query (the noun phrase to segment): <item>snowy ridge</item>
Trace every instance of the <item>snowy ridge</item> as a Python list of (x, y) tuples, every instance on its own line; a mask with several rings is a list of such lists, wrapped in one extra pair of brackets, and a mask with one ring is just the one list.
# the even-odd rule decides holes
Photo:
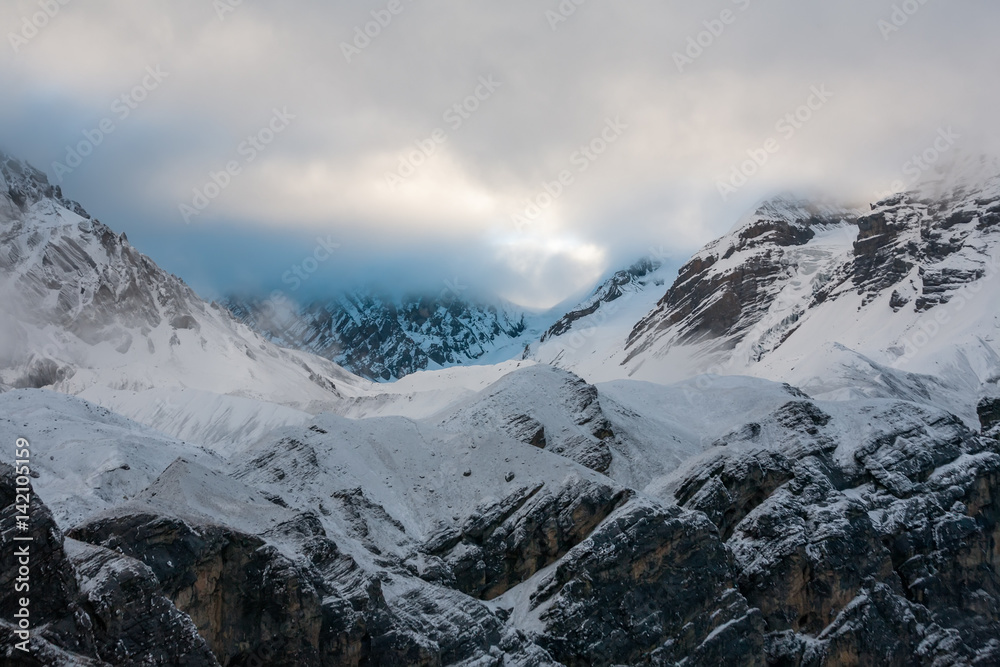
[(654, 307), (666, 284), (675, 277), (676, 269), (657, 261), (645, 259), (624, 270), (619, 271), (595, 289), (592, 295), (576, 306), (560, 319), (525, 350), (523, 357), (580, 373), (593, 383), (622, 377), (623, 373), (618, 366), (629, 334), (637, 321)]
[[(617, 356), (623, 376), (668, 383), (704, 373), (752, 375), (791, 383), (818, 397), (884, 396), (946, 405), (974, 426), (976, 404), (983, 395), (996, 395), (1000, 349), (995, 334), (999, 304), (991, 285), (1000, 267), (1000, 179), (995, 171), (985, 177), (977, 161), (975, 182), (939, 174), (913, 192), (889, 197), (858, 217), (848, 210), (816, 209), (810, 205), (766, 204), (738, 224), (730, 234), (706, 246), (680, 271), (680, 276), (655, 309), (634, 327), (625, 355)], [(604, 378), (604, 374), (582, 363), (574, 368), (586, 377)]]
[(119, 391), (142, 391), (154, 388), (190, 388), (269, 401), (306, 409), (328, 406), (365, 383), (330, 362), (308, 354), (281, 349), (235, 321), (225, 310), (200, 300), (179, 278), (166, 273), (130, 245), (126, 238), (86, 215), (79, 206), (61, 199), (42, 174), (4, 156), (2, 169), (7, 187), (0, 196), (0, 308), (5, 313), (0, 350), (0, 382), (13, 387), (51, 387), (73, 394), (97, 387)]

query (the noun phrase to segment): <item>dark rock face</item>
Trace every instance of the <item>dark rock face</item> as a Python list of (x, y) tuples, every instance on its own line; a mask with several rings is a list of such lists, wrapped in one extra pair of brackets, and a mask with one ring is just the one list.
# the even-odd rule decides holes
[[(687, 265), (682, 268), (678, 283), (687, 277), (685, 290), (671, 290), (657, 306), (657, 311), (661, 310), (671, 313), (666, 319), (657, 319), (656, 329), (662, 329), (683, 323), (680, 341), (695, 341), (707, 336), (717, 337), (732, 333), (743, 317), (744, 310), (763, 309), (767, 296), (763, 289), (775, 282), (782, 273), (778, 252), (756, 256), (735, 271), (699, 278), (701, 262)], [(654, 321), (651, 316), (638, 325), (632, 336), (640, 335)]]
[(519, 337), (526, 329), (524, 315), (511, 309), (468, 302), (446, 290), (436, 297), (416, 295), (398, 299), (364, 292), (346, 294), (340, 299), (313, 303), (282, 312), (267, 303), (252, 299), (228, 298), (225, 304), (236, 318), (281, 345), (311, 352), (327, 358), (357, 374), (375, 380), (394, 380), (427, 368), (432, 364), (447, 366), (468, 362), (479, 358), (499, 345)]
[(920, 225), (923, 218), (922, 211), (917, 211), (907, 195), (899, 195), (883, 202), (878, 210), (858, 220), (859, 234), (856, 242), (853, 281), (859, 290), (865, 290), (874, 295), (885, 289), (896, 285), (913, 267), (913, 262), (899, 253), (898, 243), (904, 232)]
[(728, 540), (737, 525), (780, 486), (792, 478), (791, 463), (785, 456), (766, 450), (759, 450), (738, 458), (723, 457), (714, 464), (696, 470), (693, 476), (685, 480), (676, 495), (679, 504), (705, 513), (718, 528), (724, 540)]
[(322, 664), (320, 638), (324, 629), (322, 588), (318, 590), (308, 571), (304, 572), (259, 538), (216, 526), (192, 526), (181, 520), (149, 515), (136, 515), (96, 521), (74, 529), (71, 534), (77, 539), (122, 552), (148, 565), (176, 606), (190, 615), (198, 630), (223, 665), (235, 664), (254, 653), (267, 652), (272, 665)]
[(186, 610), (222, 666), (232, 667), (262, 664), (278, 667), (334, 665), (433, 665), (452, 664), (495, 654), (494, 662), (508, 656), (545, 654), (523, 638), (509, 637), (502, 618), (482, 604), (456, 591), (425, 585), (406, 584), (409, 592), (389, 605), (381, 589), (384, 583), (407, 578), (385, 573), (370, 577), (329, 539), (316, 515), (304, 514), (273, 529), (265, 537), (294, 541), (305, 560), (290, 560), (261, 538), (216, 525), (195, 524), (166, 516), (134, 515), (96, 520), (72, 531), (79, 538), (128, 552), (147, 565), (178, 610)]
[(734, 584), (726, 550), (713, 525), (700, 513), (634, 502), (619, 510), (582, 544), (573, 549), (539, 585), (530, 602), (545, 626), (545, 634), (537, 639), (563, 665), (677, 664), (686, 659), (691, 664), (764, 665), (764, 624), (759, 611), (751, 609)]
[(69, 541), (66, 546), (85, 591), (85, 598), (97, 627), (102, 629), (97, 636), (97, 652), (103, 660), (112, 664), (168, 664), (181, 656), (186, 665), (218, 665), (217, 660), (188, 615), (178, 610), (162, 591), (160, 583), (150, 568), (135, 560), (109, 550)]
[(996, 205), (995, 199), (981, 197), (979, 190), (961, 186), (944, 189), (933, 195), (899, 194), (878, 203), (872, 213), (859, 219), (859, 236), (856, 244), (852, 280), (857, 290), (871, 300), (887, 289), (897, 287), (914, 268), (918, 267), (919, 289), (910, 295), (895, 289), (891, 306), (898, 310), (913, 301), (915, 310), (924, 311), (949, 302), (958, 290), (983, 278), (987, 274), (983, 260), (967, 249), (992, 227)]
[[(0, 463), (0, 542), (7, 565), (0, 571), (0, 610), (3, 623), (12, 638), (12, 627), (8, 625), (18, 608), (19, 593), (14, 589), (19, 568), (14, 565), (12, 553), (20, 546), (14, 537), (31, 537), (32, 541), (28, 543), (31, 565), (29, 586), (31, 623), (34, 629), (45, 627), (38, 639), (71, 653), (96, 656), (92, 621), (84, 610), (76, 574), (63, 548), (63, 535), (57, 526), (51, 513), (31, 489), (30, 496), (30, 519), (27, 531), (17, 531), (15, 521), (17, 495), (14, 470), (11, 466)], [(13, 645), (5, 643), (4, 650), (7, 655), (15, 655)]]
[[(883, 291), (898, 284), (917, 266), (921, 285), (914, 302), (916, 310), (923, 311), (948, 302), (957, 290), (984, 277), (986, 272), (981, 262), (947, 263), (943, 261), (962, 252), (968, 242), (988, 228), (983, 222), (991, 220), (993, 202), (979, 199), (962, 188), (940, 193), (936, 198), (922, 199), (910, 194), (901, 194), (880, 202), (872, 213), (859, 219), (860, 234), (855, 246), (854, 285), (870, 299)], [(897, 291), (896, 308), (904, 305), (910, 301)]]
[(978, 405), (977, 410), (980, 420), (982, 433), (995, 435), (1000, 425), (1000, 399), (992, 399), (984, 398)]
[[(630, 351), (626, 362), (649, 348), (669, 330), (673, 331), (670, 343), (685, 344), (707, 339), (736, 337), (754, 326), (776, 297), (775, 287), (788, 272), (784, 264), (786, 249), (805, 245), (815, 237), (815, 227), (853, 221), (853, 217), (846, 211), (824, 210), (799, 202), (778, 201), (765, 204), (755, 214), (752, 220), (735, 234), (707, 247), (681, 268), (677, 279), (653, 311), (637, 324), (629, 336), (626, 347)], [(722, 271), (716, 266), (738, 253), (746, 254), (743, 261)]]
[[(14, 553), (15, 545), (29, 544), (31, 556), (29, 591), (32, 634), (30, 657), (14, 647), (20, 640), (9, 621), (17, 610), (19, 594), (14, 589), (16, 568), (4, 567), (0, 574), (0, 612), (0, 653), (6, 664), (47, 665), (83, 664), (108, 665), (169, 664), (211, 667), (219, 664), (187, 615), (177, 610), (163, 594), (153, 573), (142, 564), (115, 552), (67, 543), (48, 509), (32, 492), (29, 531), (14, 532), (15, 477), (10, 466), (0, 463), (0, 502), (3, 508), (0, 544), (5, 554)], [(14, 534), (33, 538), (29, 543), (13, 542)]]
[(533, 488), (522, 487), (499, 503), (483, 507), (466, 519), (460, 528), (443, 531), (431, 539), (425, 547), (427, 553), (441, 558), (452, 573), (455, 587), (467, 594), (486, 600), (492, 599), (526, 580), (537, 572), (560, 558), (582, 541), (609, 515), (631, 495), (629, 491), (573, 479), (554, 493), (541, 486)]
[(892, 572), (889, 555), (868, 519), (864, 506), (839, 495), (823, 474), (806, 465), (796, 468), (797, 477), (785, 487), (771, 495), (765, 503), (755, 509), (734, 531), (734, 554), (738, 568), (740, 589), (754, 606), (760, 608), (773, 631), (791, 630), (816, 635), (828, 626), (845, 606), (857, 596), (863, 582), (870, 578), (881, 580), (889, 578)]
[[(716, 456), (690, 471), (675, 495), (684, 506), (705, 511), (719, 529), (733, 555), (735, 580), (742, 595), (764, 615), (768, 664), (802, 665), (881, 664), (990, 664), (1000, 658), (1000, 563), (997, 491), (1000, 450), (995, 441), (979, 438), (953, 416), (930, 414), (905, 402), (860, 409), (877, 427), (860, 442), (850, 442), (846, 457), (832, 418), (799, 402), (783, 408), (769, 421), (715, 451)], [(770, 440), (768, 451), (751, 447), (763, 434)]]

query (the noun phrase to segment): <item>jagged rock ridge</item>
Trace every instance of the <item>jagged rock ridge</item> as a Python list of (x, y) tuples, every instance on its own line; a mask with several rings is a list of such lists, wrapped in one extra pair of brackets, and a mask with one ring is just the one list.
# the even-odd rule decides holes
[(261, 332), (280, 345), (308, 351), (327, 358), (362, 376), (381, 381), (395, 380), (418, 371), (475, 362), (488, 355), (495, 357), (498, 349), (509, 349), (508, 358), (514, 357), (524, 346), (522, 339), (531, 337), (527, 314), (509, 304), (486, 305), (466, 300), (446, 291), (436, 296), (413, 295), (397, 298), (361, 291), (354, 291), (332, 300), (314, 301), (302, 306), (284, 304), (280, 309), (262, 299), (229, 297), (225, 304), (241, 322)]

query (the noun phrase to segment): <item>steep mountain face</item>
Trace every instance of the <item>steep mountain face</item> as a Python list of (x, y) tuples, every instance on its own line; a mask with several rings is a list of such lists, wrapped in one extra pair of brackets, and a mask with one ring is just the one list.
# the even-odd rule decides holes
[(871, 401), (821, 404), (799, 399), (721, 439), (719, 446), (688, 462), (671, 483), (678, 503), (708, 515), (733, 553), (737, 585), (750, 604), (761, 610), (768, 632), (764, 641), (770, 664), (992, 664), (1000, 659), (998, 600), (999, 596), (997, 478), (1000, 455), (998, 441), (971, 432), (954, 416), (901, 402)]
[(0, 383), (17, 388), (50, 386), (73, 394), (97, 387), (110, 391), (142, 391), (157, 387), (187, 387), (268, 399), (297, 406), (327, 404), (338, 399), (338, 390), (361, 382), (335, 365), (313, 356), (281, 349), (236, 322), (224, 309), (201, 301), (180, 279), (165, 272), (129, 244), (127, 238), (88, 216), (81, 206), (65, 199), (57, 187), (50, 186), (45, 175), (22, 162), (0, 154), (0, 308), (4, 315), (0, 329)]
[[(701, 353), (730, 350), (750, 335), (754, 337), (752, 355), (758, 359), (783, 342), (794, 330), (798, 320), (831, 280), (836, 281), (844, 247), (854, 239), (856, 219), (850, 211), (834, 207), (820, 207), (808, 202), (779, 199), (765, 203), (727, 235), (707, 246), (682, 267), (674, 284), (651, 312), (636, 324), (626, 343), (626, 366), (653, 349), (658, 353), (671, 347), (699, 345)], [(808, 292), (799, 303), (791, 303), (783, 292), (789, 286), (801, 287)], [(763, 326), (768, 314), (779, 309), (787, 311), (779, 322)]]
[(314, 302), (304, 306), (276, 307), (271, 302), (254, 299), (228, 298), (226, 305), (236, 318), (280, 345), (311, 352), (329, 359), (364, 377), (384, 381), (395, 380), (418, 371), (469, 363), (486, 363), (512, 358), (538, 333), (536, 319), (509, 304), (483, 305), (446, 293), (436, 296), (389, 297), (356, 290), (331, 301)]
[[(31, 527), (26, 531), (16, 531), (14, 518), (18, 486), (13, 467), (0, 462), (0, 501), (3, 507), (0, 543), (8, 554), (29, 544), (32, 564), (27, 587), (15, 596), (16, 568), (6, 567), (0, 577), (6, 591), (0, 598), (4, 618), (0, 622), (0, 652), (6, 664), (37, 665), (174, 664), (217, 666), (217, 661), (187, 615), (177, 610), (162, 592), (153, 572), (140, 562), (116, 552), (68, 540), (57, 525), (50, 510), (32, 491), (30, 506)], [(16, 598), (30, 593), (29, 618), (38, 631), (29, 639), (12, 620), (21, 607)]]
[(991, 269), (989, 261), (996, 232), (1000, 230), (1000, 175), (982, 182), (962, 183), (945, 182), (932, 184), (923, 191), (900, 194), (879, 203), (870, 214), (860, 219), (852, 276), (854, 287), (871, 301), (888, 289), (893, 289), (893, 307), (900, 309), (909, 306), (919, 312), (947, 303), (965, 286), (984, 278)]
[(725, 237), (709, 245), (689, 262), (655, 309), (636, 325), (619, 360), (630, 377), (664, 381), (703, 374), (749, 374), (791, 382), (813, 396), (832, 397), (860, 394), (915, 398), (915, 384), (893, 388), (888, 381), (898, 370), (925, 376), (916, 383), (936, 387), (924, 400), (943, 401), (973, 426), (979, 397), (996, 395), (1000, 368), (1000, 341), (996, 336), (998, 293), (991, 287), (1000, 259), (1000, 163), (970, 158), (957, 176), (941, 175), (911, 192), (890, 197), (859, 216), (786, 202), (767, 203)]

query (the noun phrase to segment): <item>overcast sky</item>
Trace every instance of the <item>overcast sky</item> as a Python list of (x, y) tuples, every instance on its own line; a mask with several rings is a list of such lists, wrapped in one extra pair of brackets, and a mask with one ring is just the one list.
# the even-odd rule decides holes
[[(722, 0), (679, 2), (643, 0), (410, 0), (362, 2), (231, 0), (6, 0), (0, 7), (5, 42), (0, 49), (0, 148), (30, 160), (94, 214), (209, 298), (233, 291), (293, 287), (281, 278), (309, 257), (326, 257), (315, 239), (339, 246), (299, 290), (305, 296), (364, 280), (437, 290), (456, 283), (541, 308), (577, 294), (603, 275), (653, 251), (678, 262), (722, 232), (759, 199), (776, 192), (824, 190), (860, 204), (917, 173), (909, 158), (932, 148), (997, 153), (1000, 3), (990, 0), (838, 0)], [(766, 160), (743, 185), (719, 188), (751, 154)], [(98, 140), (78, 161), (66, 149)]]

